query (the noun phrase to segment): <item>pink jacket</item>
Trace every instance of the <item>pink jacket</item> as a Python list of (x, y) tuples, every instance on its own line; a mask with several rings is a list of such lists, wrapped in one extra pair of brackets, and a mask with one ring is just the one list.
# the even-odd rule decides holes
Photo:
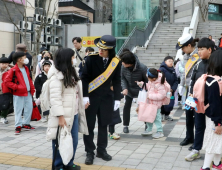
[(146, 84), (148, 92), (148, 94), (147, 92), (149, 98), (148, 101), (149, 104), (154, 104), (158, 106), (158, 108), (162, 108), (161, 107), (163, 104), (163, 100), (166, 96), (167, 92), (165, 88), (164, 84), (161, 84), (161, 79), (162, 75), (160, 72), (157, 80), (152, 82), (150, 81)]

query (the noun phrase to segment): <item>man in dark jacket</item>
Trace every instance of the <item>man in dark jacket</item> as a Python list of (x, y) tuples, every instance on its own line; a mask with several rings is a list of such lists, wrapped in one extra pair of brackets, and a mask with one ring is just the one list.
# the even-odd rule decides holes
[(174, 62), (173, 57), (169, 56), (168, 56), (166, 57), (165, 57), (164, 61), (161, 65), (160, 67), (160, 71), (164, 73), (162, 74), (165, 74), (166, 80), (170, 85), (171, 86), (171, 90), (172, 96), (170, 104), (166, 106), (165, 105), (161, 107), (162, 120), (167, 120), (172, 121), (173, 119), (169, 116), (171, 111), (173, 110), (174, 102), (174, 93), (176, 90), (178, 85), (178, 81), (175, 70), (173, 66)]
[(140, 63), (136, 55), (135, 55), (129, 51), (124, 51), (120, 56), (120, 57), (122, 61), (121, 78), (121, 84), (123, 91), (123, 95), (125, 95), (125, 100), (126, 100), (123, 111), (123, 126), (124, 124), (123, 132), (125, 133), (129, 133), (129, 129), (128, 128), (130, 121), (130, 111), (132, 103), (133, 98), (137, 98), (140, 88), (137, 84), (136, 82), (138, 81), (142, 81), (146, 83), (148, 82), (148, 79), (146, 75), (147, 71), (147, 67), (144, 64)]
[[(32, 56), (27, 52), (26, 45), (24, 44), (17, 44), (16, 47), (16, 52), (23, 52), (26, 53), (26, 57), (28, 58), (29, 62), (29, 63), (25, 65), (28, 67), (31, 78), (32, 78), (31, 70), (32, 64)], [(13, 55), (15, 52), (14, 50), (13, 53), (12, 51), (8, 58), (10, 63), (13, 62), (13, 65), (17, 64), (13, 61)]]
[[(86, 118), (88, 127), (89, 135), (84, 135), (83, 140), (84, 138), (85, 150), (87, 153), (85, 164), (89, 165), (93, 164), (94, 155), (94, 151), (96, 147), (93, 141), (94, 137), (94, 131), (96, 120), (96, 116), (98, 121), (98, 127), (97, 150), (97, 157), (101, 158), (106, 161), (109, 161), (113, 158), (107, 153), (106, 149), (108, 142), (108, 138), (107, 125), (111, 124), (113, 112), (119, 108), (120, 104), (121, 94), (121, 80), (120, 78), (121, 64), (119, 60), (115, 55), (116, 40), (113, 36), (109, 35), (105, 35), (100, 38), (95, 39), (94, 43), (99, 49), (99, 53), (94, 53), (87, 57), (83, 70), (82, 77), (81, 76), (83, 87), (83, 100), (84, 104), (89, 107), (86, 110)], [(112, 81), (113, 89), (113, 93), (110, 88), (110, 87)], [(114, 102), (113, 99), (113, 94), (114, 96)]]
[[(195, 83), (202, 75), (207, 73), (208, 66), (209, 62), (209, 59), (211, 54), (214, 50), (214, 45), (215, 45), (213, 41), (207, 38), (202, 38), (198, 43), (198, 53), (201, 59), (195, 66), (192, 73), (191, 80), (190, 84), (189, 91), (190, 96), (193, 96), (193, 88)], [(199, 151), (201, 150), (203, 143), (205, 128), (205, 114), (197, 113), (195, 111), (195, 117), (194, 121), (195, 125), (195, 131), (194, 144), (188, 149), (191, 150), (192, 150), (190, 154), (185, 157), (185, 160), (190, 161), (200, 158), (200, 154)]]

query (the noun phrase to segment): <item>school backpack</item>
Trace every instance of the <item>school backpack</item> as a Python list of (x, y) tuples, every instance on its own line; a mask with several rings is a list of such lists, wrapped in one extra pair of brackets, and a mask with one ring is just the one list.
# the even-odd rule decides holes
[[(208, 103), (205, 107), (204, 103), (205, 89), (205, 84), (207, 84), (207, 86), (211, 86), (214, 82), (218, 82), (219, 87), (220, 91), (220, 96), (222, 93), (222, 84), (221, 77), (217, 76), (213, 76), (205, 74), (203, 74), (196, 82), (193, 89), (193, 95), (194, 99), (198, 100), (197, 101), (196, 112), (199, 113), (205, 113), (205, 111), (209, 106), (209, 105)], [(207, 77), (211, 77), (215, 79), (216, 80), (214, 80), (210, 83), (206, 82)]]
[[(169, 105), (171, 100), (170, 101), (171, 97), (171, 94), (169, 97), (166, 93), (166, 96), (163, 101), (163, 105)], [(164, 86), (167, 93), (171, 93), (171, 90), (170, 92), (171, 88), (171, 87), (167, 81), (165, 79)]]
[(42, 112), (44, 112), (50, 110), (50, 86), (49, 88), (50, 83), (50, 79), (49, 79), (47, 80), (46, 80), (42, 87), (42, 90), (40, 95), (41, 107)]

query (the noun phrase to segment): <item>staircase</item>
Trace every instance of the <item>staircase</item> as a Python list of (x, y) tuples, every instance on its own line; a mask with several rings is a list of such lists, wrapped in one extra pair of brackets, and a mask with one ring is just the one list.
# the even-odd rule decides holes
[(153, 36), (148, 45), (148, 49), (142, 48), (138, 48), (136, 52), (136, 54), (138, 57), (141, 63), (145, 64), (148, 68), (154, 68), (158, 69), (166, 56), (170, 56), (175, 57), (176, 55), (176, 51), (175, 47), (179, 38), (180, 36), (181, 38), (184, 28), (189, 26), (189, 23), (174, 23), (172, 24), (160, 23), (157, 28)]
[(198, 24), (197, 32), (196, 34), (196, 38), (200, 38), (200, 39), (204, 37), (209, 37), (207, 36), (212, 35), (213, 39), (215, 40), (215, 44), (218, 45), (218, 40), (221, 36), (222, 30), (222, 22), (220, 21), (209, 21), (207, 22), (202, 22)]

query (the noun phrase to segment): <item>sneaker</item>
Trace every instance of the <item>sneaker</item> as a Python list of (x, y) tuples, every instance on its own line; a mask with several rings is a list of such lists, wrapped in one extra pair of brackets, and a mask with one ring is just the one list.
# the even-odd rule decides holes
[(162, 123), (165, 119), (165, 115), (162, 114), (161, 117), (161, 118)]
[(119, 134), (115, 133), (112, 134), (112, 136), (109, 132), (109, 137), (110, 139), (119, 140), (120, 138)]
[(36, 129), (30, 125), (23, 125), (22, 128), (27, 131)]
[(74, 166), (66, 166), (65, 165), (64, 170), (81, 170), (81, 167), (77, 165), (72, 165)]
[(46, 116), (43, 116), (41, 120), (43, 123), (47, 122), (47, 120)]
[(172, 121), (173, 121), (173, 118), (172, 117), (168, 115), (169, 116), (165, 116), (165, 120)]
[(136, 103), (136, 99), (134, 97), (133, 102)]
[(143, 133), (140, 134), (143, 136), (145, 136), (152, 135), (152, 131), (145, 130)]
[(0, 122), (5, 123), (3, 124), (8, 124), (8, 120), (5, 118), (1, 118)]
[(210, 170), (210, 168), (204, 168), (206, 169), (201, 168), (200, 170)]
[(16, 127), (15, 131), (15, 135), (20, 135), (21, 131), (21, 126), (17, 126), (19, 127)]
[(222, 170), (222, 166), (221, 161), (217, 167), (213, 162), (213, 164), (212, 168), (215, 168), (212, 170), (216, 169), (214, 170)]
[(193, 149), (190, 154), (188, 154), (185, 158), (185, 160), (190, 162), (201, 157), (199, 151)]
[(165, 136), (164, 135), (162, 132), (157, 132), (151, 136), (154, 137), (152, 138), (158, 139)]

